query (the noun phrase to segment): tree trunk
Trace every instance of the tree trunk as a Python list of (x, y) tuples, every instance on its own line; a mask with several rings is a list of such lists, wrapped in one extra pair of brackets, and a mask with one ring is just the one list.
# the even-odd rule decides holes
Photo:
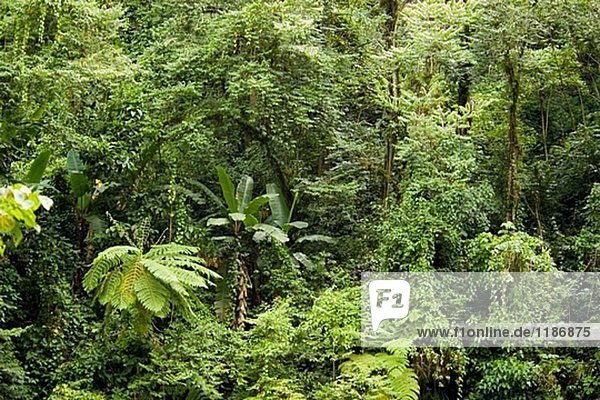
[(506, 63), (506, 70), (510, 92), (509, 122), (508, 135), (508, 164), (507, 193), (508, 205), (506, 219), (507, 221), (514, 222), (516, 218), (520, 194), (520, 187), (518, 179), (518, 164), (520, 156), (520, 144), (518, 134), (518, 103), (520, 91), (519, 73), (517, 62), (508, 53)]
[(244, 329), (247, 313), (247, 309), (248, 289), (250, 282), (249, 272), (244, 259), (241, 257), (237, 260), (239, 268), (239, 276), (237, 284), (237, 288), (236, 307), (233, 324), (232, 325), (234, 329)]
[[(393, 174), (395, 146), (397, 142), (398, 136), (396, 131), (396, 127), (399, 122), (398, 112), (394, 111), (390, 117), (391, 123), (391, 129), (386, 138), (386, 149), (384, 161), (384, 177), (382, 198), (385, 203), (389, 195)], [(388, 50), (394, 48), (396, 44), (395, 39), (400, 9), (401, 10), (407, 2), (406, 0), (401, 2), (397, 0), (381, 0), (380, 5), (385, 11), (388, 17), (384, 27)], [(394, 70), (391, 76), (391, 84), (389, 89), (390, 101), (396, 109), (398, 105), (398, 83), (399, 77), (398, 70)]]

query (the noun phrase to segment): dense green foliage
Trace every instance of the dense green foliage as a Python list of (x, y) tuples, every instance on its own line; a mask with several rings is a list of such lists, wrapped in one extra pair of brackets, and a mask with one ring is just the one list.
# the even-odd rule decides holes
[(359, 272), (364, 271), (600, 271), (600, 9), (596, 0), (377, 0), (2, 0), (0, 13), (0, 399), (137, 399), (335, 399), (600, 399), (600, 352), (596, 349), (389, 349), (377, 352), (360, 348)]

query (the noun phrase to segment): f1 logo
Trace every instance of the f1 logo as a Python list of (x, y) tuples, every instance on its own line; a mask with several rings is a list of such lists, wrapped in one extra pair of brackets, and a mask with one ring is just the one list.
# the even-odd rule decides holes
[(372, 325), (373, 331), (376, 331), (383, 320), (390, 319), (400, 319), (405, 318), (408, 314), (409, 308), (410, 286), (408, 282), (404, 280), (374, 280), (368, 284)]

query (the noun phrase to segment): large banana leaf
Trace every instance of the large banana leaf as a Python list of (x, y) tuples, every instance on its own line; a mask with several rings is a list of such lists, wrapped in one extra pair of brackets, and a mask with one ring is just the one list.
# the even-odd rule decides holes
[(253, 215), (259, 211), (266, 203), (268, 203), (271, 197), (270, 195), (263, 195), (255, 198), (251, 201), (250, 201), (246, 207), (243, 212), (248, 215)]
[(243, 213), (248, 205), (252, 199), (252, 193), (254, 184), (253, 180), (250, 176), (244, 175), (240, 180), (237, 187), (236, 196), (237, 206), (238, 204), (237, 212)]
[(272, 238), (277, 240), (282, 243), (285, 243), (289, 241), (287, 234), (277, 227), (270, 225), (260, 223), (253, 226), (252, 228), (256, 231), (253, 237), (253, 241), (260, 242), (268, 238)]
[(270, 196), (268, 200), (272, 215), (272, 222), (276, 225), (281, 228), (290, 221), (290, 211), (288, 207), (284, 197), (280, 189), (277, 185), (271, 183), (267, 185), (267, 192)]
[(229, 210), (232, 214), (238, 211), (238, 204), (237, 200), (235, 196), (235, 192), (234, 185), (230, 177), (224, 168), (220, 167), (216, 167), (217, 172), (220, 186), (225, 200)]

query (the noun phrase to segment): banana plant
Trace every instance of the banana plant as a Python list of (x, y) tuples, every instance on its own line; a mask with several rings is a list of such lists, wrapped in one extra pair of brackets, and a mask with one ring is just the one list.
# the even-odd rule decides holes
[[(212, 227), (228, 227), (234, 236), (216, 237), (234, 243), (236, 247), (235, 260), (238, 271), (238, 276), (236, 284), (236, 299), (233, 328), (244, 328), (247, 313), (249, 292), (252, 282), (251, 273), (253, 262), (251, 253), (243, 250), (251, 248), (250, 235), (257, 242), (270, 238), (286, 244), (289, 240), (287, 234), (279, 227), (261, 222), (260, 211), (266, 206), (273, 195), (269, 194), (253, 197), (254, 181), (249, 175), (242, 176), (236, 188), (226, 170), (221, 167), (216, 167), (217, 173), (222, 195), (222, 199), (201, 183), (197, 185), (220, 207), (222, 216), (208, 219), (207, 226)], [(216, 304), (217, 312), (223, 320), (226, 313), (229, 296), (228, 287), (225, 279), (218, 284), (217, 290), (219, 297)], [(228, 275), (227, 267), (223, 266), (219, 271), (223, 277)]]
[[(281, 229), (287, 235), (292, 229), (303, 230), (310, 225), (304, 221), (292, 221), (293, 213), (299, 197), (299, 192), (295, 192), (291, 207), (288, 207), (280, 188), (276, 185), (272, 183), (267, 185), (267, 193), (269, 196), (269, 205), (271, 212), (271, 216), (265, 222)], [(313, 234), (299, 237), (295, 242), (298, 243), (314, 241), (321, 241), (329, 243), (334, 243), (335, 239), (327, 235)], [(309, 257), (305, 254), (300, 252), (293, 252), (292, 254), (296, 261), (306, 266), (311, 266), (312, 264)]]
[(207, 221), (207, 226), (231, 226), (234, 237), (239, 237), (243, 231), (255, 232), (253, 237), (255, 241), (261, 241), (268, 237), (272, 238), (283, 243), (290, 241), (285, 231), (276, 226), (260, 222), (259, 211), (274, 197), (278, 195), (274, 193), (270, 193), (253, 198), (254, 180), (249, 176), (245, 175), (240, 179), (236, 190), (229, 175), (223, 167), (217, 167), (217, 172), (224, 202), (204, 185), (200, 185), (203, 189), (217, 204), (221, 208), (224, 215), (223, 217), (211, 218)]

